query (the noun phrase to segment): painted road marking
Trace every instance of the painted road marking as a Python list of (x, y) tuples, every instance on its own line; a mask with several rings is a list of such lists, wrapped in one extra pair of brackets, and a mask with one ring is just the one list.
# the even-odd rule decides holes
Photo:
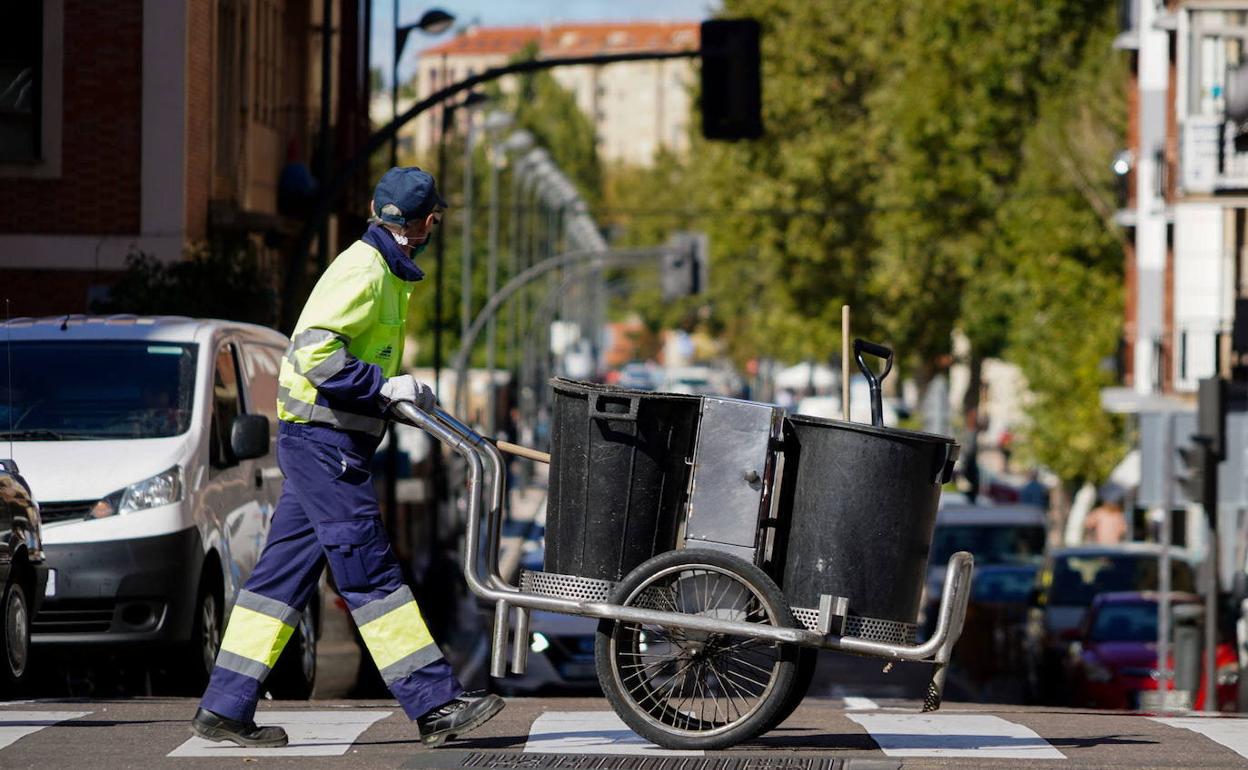
[(886, 755), (896, 757), (964, 757), (1042, 759), (1065, 759), (1064, 755), (1029, 728), (995, 716), (978, 714), (846, 714), (848, 718), (863, 726)]
[(286, 729), (290, 742), (286, 747), (261, 749), (240, 747), (228, 742), (211, 742), (194, 736), (167, 755), (171, 757), (222, 757), (273, 756), (339, 756), (344, 754), (361, 734), (376, 722), (390, 715), (392, 711), (360, 710), (334, 710), (330, 711), (265, 711), (257, 714), (257, 723), (264, 725), (278, 725)]
[(546, 712), (533, 721), (524, 749), (525, 753), (573, 753), (651, 755), (679, 755), (700, 756), (704, 753), (700, 750), (684, 751), (662, 749), (635, 734), (613, 711), (592, 711), (588, 712)]
[(74, 720), (92, 713), (87, 711), (0, 711), (0, 749), (7, 747), (21, 738), (62, 722)]
[(846, 696), (842, 698), (846, 710), (879, 710), (880, 706), (877, 702), (869, 698), (857, 696)]
[(1243, 757), (1248, 758), (1248, 720), (1240, 718), (1210, 716), (1208, 717), (1178, 717), (1174, 718), (1150, 717), (1151, 720), (1173, 727), (1193, 731), (1235, 752)]

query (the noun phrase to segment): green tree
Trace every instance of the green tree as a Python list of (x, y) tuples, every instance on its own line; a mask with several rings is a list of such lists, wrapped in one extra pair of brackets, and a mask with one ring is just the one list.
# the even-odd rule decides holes
[(166, 263), (139, 251), (127, 256), (126, 268), (110, 288), (107, 298), (93, 304), (91, 311), (101, 313), (130, 313), (142, 315), (177, 315), (234, 320), (276, 326), (276, 294), (268, 276), (260, 270), (253, 250), (247, 242), (241, 243), (216, 240), (191, 248), (185, 260)]
[(1103, 481), (1125, 452), (1121, 422), (1100, 409), (1100, 389), (1115, 383), (1112, 368), (1105, 365), (1117, 352), (1123, 316), (1123, 256), (1120, 233), (1112, 220), (1113, 209), (1111, 160), (1125, 132), (1125, 61), (1107, 52), (1116, 30), (1113, 14), (1102, 9), (1083, 50), (1060, 83), (1048, 93), (1024, 143), (1024, 163), (1015, 194), (999, 211), (1002, 253), (1012, 254), (1014, 270), (1000, 281), (1010, 305), (1006, 358), (1018, 364), (1026, 375), (1033, 398), (1027, 409), (1030, 420), (1023, 449), (1070, 485)]

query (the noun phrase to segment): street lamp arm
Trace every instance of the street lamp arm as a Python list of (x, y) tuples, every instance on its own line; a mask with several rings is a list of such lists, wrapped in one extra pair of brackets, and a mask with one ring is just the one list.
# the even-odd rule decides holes
[(596, 267), (610, 267), (661, 259), (673, 250), (668, 246), (635, 249), (572, 251), (540, 261), (514, 277), (492, 296), (470, 325), (453, 360), (451, 368), (457, 372), (457, 393), (462, 391), (466, 377), (468, 360), (477, 338), (488, 320), (494, 316), (504, 303), (522, 288), (554, 270), (582, 263), (591, 263)]
[(398, 130), (427, 110), (464, 91), (508, 75), (539, 71), (565, 66), (687, 58), (700, 56), (698, 48), (678, 51), (646, 51), (573, 57), (561, 57), (517, 62), (489, 69), (442, 88), (419, 102), (370, 135), (362, 148), (341, 164), (327, 185), (323, 179), (321, 189), (311, 214), (304, 222), (287, 268), (283, 293), (283, 329), (293, 328), (297, 308), (292, 308), (294, 296), (301, 283), (302, 268), (314, 236), (353, 177), (367, 166), (369, 158), (396, 135)]

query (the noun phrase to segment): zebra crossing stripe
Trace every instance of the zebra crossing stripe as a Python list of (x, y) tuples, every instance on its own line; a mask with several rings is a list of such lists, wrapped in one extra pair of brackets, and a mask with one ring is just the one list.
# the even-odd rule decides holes
[(1185, 729), (1199, 734), (1237, 753), (1242, 757), (1248, 758), (1248, 720), (1242, 718), (1211, 716), (1205, 717), (1148, 717), (1153, 721), (1175, 728)]
[[(264, 725), (279, 725), (288, 732), (289, 745), (278, 748), (243, 748), (227, 742), (212, 742), (196, 737), (192, 737), (166, 756), (173, 757), (253, 757), (258, 755), (269, 756), (343, 756), (359, 736), (375, 723), (389, 716), (392, 711), (362, 710), (333, 710), (329, 711), (268, 711), (257, 713), (257, 723)], [(412, 728), (413, 740), (416, 731)]]
[(0, 711), (0, 750), (22, 738), (59, 723), (76, 719), (89, 715), (90, 711), (7, 711)]
[(842, 698), (846, 710), (879, 710), (879, 704), (875, 701), (869, 698), (858, 696), (846, 696)]
[(892, 757), (949, 757), (1047, 759), (1066, 759), (1063, 754), (1028, 727), (991, 715), (977, 714), (869, 714), (847, 713), (846, 717), (860, 724), (886, 755)]
[(524, 748), (525, 753), (567, 754), (565, 753), (586, 754), (671, 755), (700, 756), (704, 753), (699, 750), (684, 751), (661, 749), (637, 735), (612, 711), (582, 711), (578, 712), (545, 712), (533, 721)]

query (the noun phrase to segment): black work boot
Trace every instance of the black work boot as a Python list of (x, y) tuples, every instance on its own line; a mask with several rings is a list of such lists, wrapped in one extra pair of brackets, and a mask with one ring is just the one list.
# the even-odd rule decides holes
[(465, 734), (479, 727), (501, 711), (505, 704), (501, 697), (491, 694), (477, 700), (454, 699), (443, 705), (428, 712), (416, 720), (422, 742), (431, 747), (435, 747), (446, 741)]
[(251, 748), (265, 748), (282, 747), (288, 744), (287, 732), (280, 726), (258, 727), (254, 721), (246, 723), (226, 718), (205, 709), (199, 708), (190, 725), (191, 732), (200, 737), (213, 742), (231, 741), (240, 746)]

